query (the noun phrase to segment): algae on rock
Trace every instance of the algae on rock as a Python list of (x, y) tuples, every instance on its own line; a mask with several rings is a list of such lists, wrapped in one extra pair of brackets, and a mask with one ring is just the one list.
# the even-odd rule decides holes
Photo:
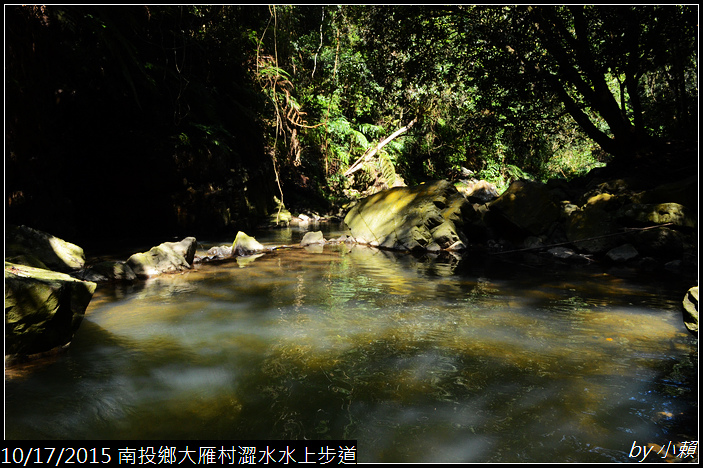
[(97, 285), (92, 282), (82, 281), (63, 273), (5, 262), (5, 353), (26, 355), (48, 351), (54, 348), (65, 345), (71, 341), (81, 322)]
[(470, 204), (451, 183), (445, 180), (424, 183), (414, 187), (397, 187), (373, 194), (357, 203), (347, 214), (344, 220), (357, 242), (379, 247), (397, 250), (460, 250), (466, 248), (468, 241), (462, 230), (464, 217), (462, 212), (472, 209)]

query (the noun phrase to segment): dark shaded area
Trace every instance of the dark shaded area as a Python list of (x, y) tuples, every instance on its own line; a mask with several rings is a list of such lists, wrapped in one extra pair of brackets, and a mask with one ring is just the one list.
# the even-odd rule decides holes
[(107, 240), (145, 239), (230, 230), (244, 219), (265, 215), (274, 192), (271, 160), (266, 151), (258, 117), (262, 101), (245, 74), (245, 55), (236, 29), (219, 41), (195, 41), (193, 24), (204, 20), (185, 8), (17, 6), (6, 8), (6, 223), (25, 224), (86, 245)]

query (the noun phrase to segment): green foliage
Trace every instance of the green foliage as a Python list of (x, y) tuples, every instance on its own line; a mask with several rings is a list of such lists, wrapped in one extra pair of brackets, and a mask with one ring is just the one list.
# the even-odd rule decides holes
[[(363, 191), (370, 185), (391, 185), (401, 178), (410, 184), (436, 178), (459, 179), (467, 169), (503, 188), (517, 178), (573, 177), (662, 139), (689, 138), (697, 133), (697, 9), (692, 6), (523, 6), (301, 5), (285, 6), (194, 5), (137, 7), (63, 6), (16, 6), (9, 9), (6, 79), (8, 116), (8, 152), (20, 155), (10, 193), (33, 183), (31, 157), (45, 153), (48, 167), (86, 166), (96, 148), (108, 145), (118, 156), (106, 157), (124, 179), (132, 166), (174, 164), (162, 180), (164, 192), (188, 179), (223, 186), (242, 167), (263, 173), (273, 166), (283, 191), (301, 189), (333, 198), (351, 188)], [(417, 122), (371, 158), (359, 159), (410, 121)], [(131, 147), (149, 148), (149, 157), (132, 156)], [(78, 145), (87, 154), (70, 160)], [(344, 175), (357, 161), (361, 170)]]

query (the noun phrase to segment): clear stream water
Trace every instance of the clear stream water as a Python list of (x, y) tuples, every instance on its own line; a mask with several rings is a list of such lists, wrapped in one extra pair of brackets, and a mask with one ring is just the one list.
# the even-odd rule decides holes
[[(5, 435), (7, 439), (210, 439), (239, 441), (257, 439), (356, 439), (358, 462), (595, 462), (628, 461), (634, 443), (663, 445), (698, 439), (697, 372), (697, 341), (683, 327), (680, 305), (688, 286), (675, 279), (595, 266), (561, 267), (447, 256), (424, 258), (361, 247), (330, 246), (281, 250), (258, 257), (203, 264), (183, 274), (166, 275), (130, 286), (100, 286), (69, 349), (30, 365), (8, 368), (5, 381)], [(299, 243), (302, 231), (288, 229), (258, 233), (257, 239), (268, 245)], [(232, 241), (203, 243), (203, 248)]]

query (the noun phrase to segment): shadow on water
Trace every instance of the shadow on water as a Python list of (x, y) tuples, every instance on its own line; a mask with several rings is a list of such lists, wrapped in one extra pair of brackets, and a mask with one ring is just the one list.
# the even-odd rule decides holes
[(549, 269), (450, 256), (421, 257), (350, 246), (326, 246), (322, 249), (296, 249), (269, 253), (249, 263), (232, 261), (202, 266), (185, 274), (159, 277), (127, 290), (100, 288), (70, 349), (42, 368), (6, 381), (6, 438), (133, 439), (357, 439), (359, 462), (586, 462), (627, 461), (632, 442), (660, 444), (697, 439), (696, 341), (684, 329), (679, 312), (680, 292), (659, 283), (644, 283), (596, 269)]

